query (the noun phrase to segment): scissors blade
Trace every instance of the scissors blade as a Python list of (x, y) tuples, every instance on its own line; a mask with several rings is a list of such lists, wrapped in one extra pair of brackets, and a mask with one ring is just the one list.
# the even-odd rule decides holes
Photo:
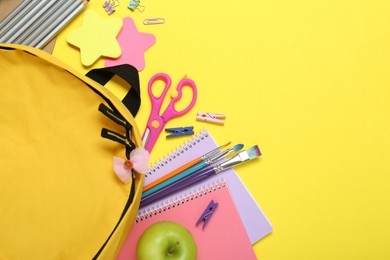
[(145, 148), (146, 146), (150, 136), (150, 129), (148, 128), (146, 128), (142, 138), (142, 143)]
[(164, 125), (161, 125), (156, 128), (154, 128), (152, 124), (151, 126), (148, 125), (145, 129), (144, 136), (143, 134), (142, 140), (144, 147), (149, 153), (151, 152), (155, 144), (163, 126)]

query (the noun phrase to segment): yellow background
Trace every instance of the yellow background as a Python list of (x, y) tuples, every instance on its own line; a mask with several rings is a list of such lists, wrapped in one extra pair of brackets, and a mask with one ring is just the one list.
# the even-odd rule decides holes
[[(139, 31), (155, 34), (157, 43), (145, 53), (146, 67), (140, 74), (142, 98), (142, 106), (136, 119), (142, 133), (151, 110), (146, 88), (149, 78), (159, 72), (168, 73), (176, 84), (185, 74), (196, 82), (199, 94), (197, 102), (191, 113), (168, 123), (166, 127), (194, 125), (196, 132), (207, 128), (220, 144), (230, 141), (244, 144), (249, 147), (257, 143), (263, 152), (262, 158), (237, 168), (238, 173), (274, 226), (274, 232), (253, 246), (259, 259), (390, 259), (388, 243), (390, 231), (389, 177), (390, 171), (390, 2), (386, 0), (362, 1), (343, 0), (315, 1), (261, 1), (257, 0), (239, 1), (196, 1), (180, 0), (158, 1), (144, 0), (145, 11), (141, 13), (127, 9), (128, 1), (120, 0), (121, 4), (110, 17), (133, 17)], [(54, 55), (82, 71), (89, 69), (82, 67), (78, 50), (65, 43), (65, 36), (81, 24), (81, 14), (57, 39)], [(166, 140), (163, 131), (152, 153), (152, 162), (157, 160), (185, 141), (187, 137)], [(226, 114), (225, 126), (221, 126), (195, 121), (196, 111), (203, 111)], [(141, 20), (149, 17), (164, 17), (166, 24), (145, 26)], [(87, 6), (109, 19), (101, 5), (103, 1), (94, 0)], [(112, 83), (109, 87), (120, 97), (125, 91)], [(99, 60), (93, 67), (103, 67), (103, 60)]]

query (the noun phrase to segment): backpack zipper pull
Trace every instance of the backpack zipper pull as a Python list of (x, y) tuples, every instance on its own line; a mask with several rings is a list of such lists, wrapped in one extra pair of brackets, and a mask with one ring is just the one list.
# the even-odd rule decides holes
[(101, 132), (101, 136), (110, 140), (117, 142), (126, 146), (127, 147), (131, 148), (133, 145), (131, 141), (125, 136), (116, 132), (103, 128)]
[(133, 129), (132, 128), (132, 125), (124, 118), (118, 113), (113, 110), (104, 104), (102, 102), (99, 106), (98, 110), (101, 112), (110, 119), (116, 123), (124, 127), (129, 130)]
[(102, 137), (119, 143), (125, 146), (126, 148), (126, 158), (129, 159), (130, 153), (130, 152), (136, 148), (136, 146), (131, 140), (130, 135), (130, 131), (126, 131), (126, 136), (123, 135), (113, 131), (109, 130), (105, 128), (102, 128), (101, 135)]

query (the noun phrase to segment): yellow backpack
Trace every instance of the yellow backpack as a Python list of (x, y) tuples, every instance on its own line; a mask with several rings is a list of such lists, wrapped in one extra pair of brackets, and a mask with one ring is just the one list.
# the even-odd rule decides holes
[(103, 84), (115, 74), (125, 79), (131, 86), (129, 93), (121, 103), (111, 92), (95, 81), (83, 75), (44, 52), (33, 48), (15, 45), (0, 45), (0, 216), (0, 259), (114, 259), (131, 227), (137, 214), (143, 183), (143, 175), (134, 171), (128, 184), (122, 183), (113, 172), (113, 155), (127, 159), (131, 150), (142, 145), (140, 136), (134, 117), (140, 105), (138, 71), (130, 65), (91, 71), (90, 75)]

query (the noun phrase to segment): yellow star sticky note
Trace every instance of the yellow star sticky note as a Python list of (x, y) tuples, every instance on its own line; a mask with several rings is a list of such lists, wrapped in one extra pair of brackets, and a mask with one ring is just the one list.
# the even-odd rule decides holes
[(118, 58), (121, 54), (121, 48), (116, 38), (122, 27), (122, 19), (116, 18), (102, 19), (95, 11), (87, 10), (84, 16), (81, 27), (69, 33), (67, 37), (67, 42), (79, 48), (81, 56), (81, 61), (84, 66), (89, 66), (102, 56), (113, 58)]

